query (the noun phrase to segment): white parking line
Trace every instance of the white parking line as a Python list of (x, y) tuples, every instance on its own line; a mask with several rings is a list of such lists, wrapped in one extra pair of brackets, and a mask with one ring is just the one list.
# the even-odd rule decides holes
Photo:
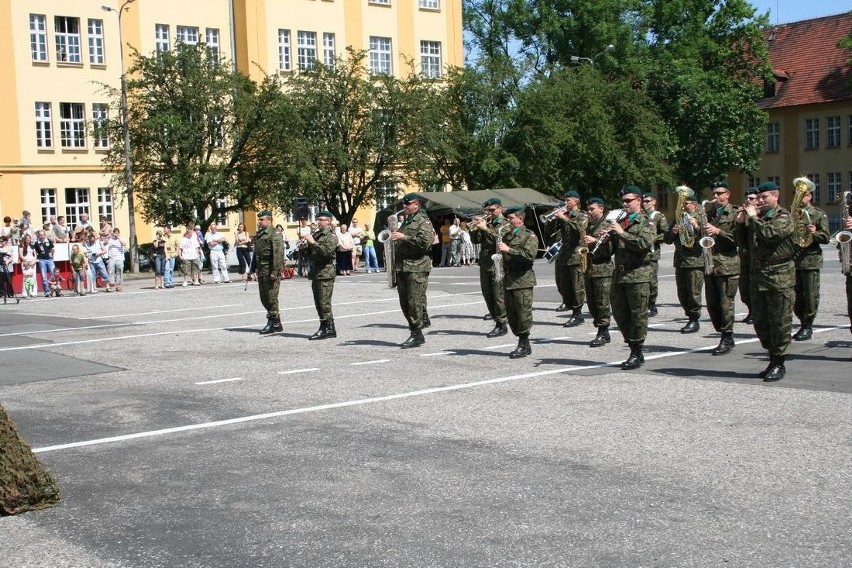
[(509, 344), (505, 344), (489, 346), (482, 348), (484, 350), (493, 350), (502, 349), (510, 347), (514, 347), (515, 346), (514, 342)]
[(227, 382), (242, 381), (243, 378), (236, 377), (238, 378), (231, 378), (214, 380), (197, 382), (193, 384), (200, 385), (204, 385), (220, 383)]
[(187, 308), (164, 310), (158, 310), (149, 312), (145, 312), (133, 314), (114, 314), (99, 316), (91, 316), (86, 319), (107, 319), (121, 317), (133, 317), (147, 315), (155, 315), (161, 313), (171, 313), (187, 311), (202, 310), (207, 310), (228, 307), (240, 306), (242, 304), (225, 304), (223, 305), (219, 305)]
[(318, 371), (321, 369), (317, 368), (306, 368), (304, 369), (299, 369), (284, 371), (279, 371), (278, 374), (283, 375), (295, 374), (302, 373)]
[(437, 356), (452, 355), (457, 354), (453, 351), (442, 351), (438, 352), (428, 353), (423, 354), (419, 354), (420, 357), (430, 357)]
[(350, 365), (355, 366), (366, 365), (377, 364), (386, 363), (392, 361), (389, 359), (378, 359), (380, 360), (364, 361), (360, 362), (350, 363)]

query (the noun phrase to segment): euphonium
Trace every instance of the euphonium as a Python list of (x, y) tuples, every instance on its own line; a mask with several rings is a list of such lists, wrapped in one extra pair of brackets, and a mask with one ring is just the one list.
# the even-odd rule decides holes
[[(852, 233), (848, 230), (842, 229), (831, 237), (831, 242), (836, 243), (839, 249), (839, 258), (841, 266), (841, 272), (847, 275), (852, 274)], [(845, 227), (846, 223), (850, 217), (850, 209), (852, 209), (852, 191), (847, 191), (842, 194), (840, 205), (842, 227)]]
[(678, 228), (678, 235), (681, 245), (688, 248), (693, 248), (695, 240), (694, 233), (694, 228), (690, 222), (690, 215), (685, 209), (686, 199), (693, 194), (693, 190), (687, 186), (679, 186), (675, 188), (678, 198), (675, 209), (675, 223)]
[(808, 228), (811, 223), (808, 213), (804, 210), (803, 201), (805, 195), (815, 190), (815, 184), (809, 179), (805, 177), (800, 177), (793, 180), (795, 191), (794, 199), (791, 205), (791, 212), (794, 228), (794, 239), (797, 245), (801, 248), (807, 248), (813, 243), (813, 236)]

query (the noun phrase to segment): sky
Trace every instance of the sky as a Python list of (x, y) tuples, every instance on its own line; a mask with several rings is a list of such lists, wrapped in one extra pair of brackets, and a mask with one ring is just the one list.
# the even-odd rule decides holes
[(845, 0), (750, 0), (751, 4), (756, 7), (759, 13), (770, 12), (770, 24), (780, 24), (814, 18), (841, 13), (852, 10), (852, 6)]

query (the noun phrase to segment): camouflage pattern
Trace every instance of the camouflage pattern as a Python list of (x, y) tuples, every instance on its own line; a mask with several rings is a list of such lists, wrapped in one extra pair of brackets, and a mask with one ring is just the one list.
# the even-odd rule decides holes
[(623, 224), (625, 231), (622, 235), (613, 234), (611, 240), (614, 252), (614, 267), (612, 285), (610, 298), (613, 316), (623, 337), (626, 342), (643, 343), (647, 335), (648, 315), (648, 302), (650, 294), (650, 283), (653, 277), (653, 268), (649, 259), (656, 239), (656, 228), (643, 212), (630, 214)]
[(802, 208), (809, 217), (811, 222), (816, 228), (812, 244), (805, 248), (797, 248), (794, 260), (796, 269), (794, 313), (803, 326), (812, 326), (818, 311), (820, 292), (820, 270), (823, 266), (823, 257), (821, 245), (829, 244), (830, 236), (827, 215), (820, 209), (810, 205)]
[(316, 310), (320, 321), (327, 322), (333, 320), (332, 299), (336, 274), (335, 261), (338, 238), (330, 227), (320, 229), (313, 234), (314, 243), (306, 243), (302, 250), (311, 260), (308, 276), (312, 283), (312, 292)]
[(749, 249), (749, 243), (747, 226), (744, 224), (736, 223), (734, 232), (738, 250), (740, 269), (740, 273), (738, 286), (740, 299), (748, 308), (749, 313), (751, 313), (751, 299), (750, 288), (751, 277), (750, 275), (751, 257)]
[(707, 213), (707, 222), (721, 231), (713, 237), (715, 241), (713, 249), (713, 273), (705, 278), (705, 294), (708, 312), (715, 330), (719, 332), (732, 332), (735, 318), (735, 299), (739, 283), (740, 263), (737, 253), (737, 245), (735, 231), (736, 208), (730, 204), (715, 207)]
[(435, 234), (433, 226), (426, 213), (421, 209), (416, 214), (408, 216), (397, 230), (406, 236), (402, 239), (394, 242), (394, 269), (396, 274), (397, 290), (401, 308), (411, 330), (423, 329), (423, 316), (427, 308), (426, 294), (429, 274), (432, 266), (430, 250)]
[(553, 223), (561, 238), (562, 245), (555, 259), (555, 281), (564, 305), (571, 310), (579, 310), (585, 302), (585, 289), (584, 276), (580, 269), (580, 255), (578, 251), (582, 232), (588, 233), (588, 214), (576, 208), (568, 214), (565, 219), (555, 218)]
[[(679, 235), (674, 233), (673, 228), (677, 226), (674, 222), (663, 240), (669, 244), (674, 244), (675, 248), (673, 263), (675, 270), (675, 280), (678, 300), (688, 318), (697, 320), (701, 316), (702, 300), (702, 293), (704, 286), (704, 261), (701, 247), (698, 245), (699, 233), (695, 232), (695, 241), (692, 247), (683, 246), (680, 241)], [(694, 213), (689, 217), (696, 218)]]
[(497, 323), (503, 324), (507, 322), (505, 303), (502, 282), (498, 282), (494, 277), (494, 265), (491, 256), (496, 252), (496, 236), (498, 231), (505, 234), (509, 225), (504, 217), (500, 216), (489, 222), (486, 230), (474, 229), (470, 231), (471, 243), (480, 244), (480, 258), (479, 262), (480, 272), (480, 286), (488, 311)]
[[(850, 320), (850, 324), (852, 324), (852, 279), (852, 275), (846, 275), (846, 286), (847, 308), (847, 313)], [(850, 327), (850, 332), (852, 332), (852, 325)]]
[(669, 224), (664, 214), (656, 210), (648, 213), (649, 219), (654, 223), (656, 231), (656, 237), (654, 246), (650, 260), (653, 270), (653, 277), (650, 283), (650, 293), (649, 304), (656, 304), (658, 293), (658, 285), (659, 263), (661, 255), (661, 247), (664, 241), (665, 235), (669, 229)]
[(502, 240), (511, 249), (503, 254), (504, 277), (503, 284), (505, 297), (507, 318), (510, 328), (515, 336), (522, 337), (528, 337), (532, 326), (532, 315), (533, 291), (536, 281), (533, 265), (538, 249), (538, 240), (535, 234), (525, 227), (518, 227), (507, 232)]
[[(610, 298), (613, 268), (612, 259), (612, 242), (608, 240), (599, 247), (595, 254), (591, 256), (591, 250), (595, 245), (590, 246), (589, 267), (585, 275), (585, 280), (584, 284), (587, 296), (587, 306), (593, 318), (593, 325), (597, 328), (610, 326), (611, 316)], [(597, 222), (589, 220), (588, 235), (597, 236), (601, 230), (609, 227), (602, 216)]]
[(254, 254), (252, 262), (253, 272), (256, 272), (260, 297), (263, 306), (267, 311), (267, 317), (279, 316), (279, 304), (278, 300), (280, 283), (280, 275), (284, 265), (284, 243), (282, 234), (275, 231), (273, 226), (265, 228), (260, 228), (254, 238)]

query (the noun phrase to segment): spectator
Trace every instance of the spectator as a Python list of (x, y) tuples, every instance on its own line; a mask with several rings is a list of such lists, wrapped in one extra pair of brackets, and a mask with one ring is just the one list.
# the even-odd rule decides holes
[(58, 216), (52, 226), (53, 234), (54, 232), (55, 242), (60, 243), (68, 243), (70, 239), (70, 230), (65, 223), (65, 216)]
[(101, 217), (99, 223), (100, 227), (99, 232), (102, 237), (106, 236), (108, 239), (111, 235), (112, 231), (112, 227), (108, 221), (106, 217)]
[(0, 235), (0, 294), (6, 298), (15, 296), (11, 278), (13, 270), (13, 263), (12, 248), (9, 243), (9, 235)]
[(153, 252), (155, 285), (155, 289), (163, 289), (164, 274), (166, 262), (166, 241), (161, 230), (158, 230), (152, 244), (153, 248)]
[(450, 233), (451, 221), (449, 216), (446, 216), (439, 230), (441, 247), (441, 259), (439, 265), (441, 267), (445, 267), (449, 265), (451, 261), (452, 243)]
[(3, 220), (3, 225), (0, 229), (0, 237), (5, 237), (11, 240), (13, 235), (12, 220), (10, 216), (5, 216)]
[(72, 235), (72, 241), (84, 242), (88, 243), (88, 231), (94, 228), (89, 221), (89, 217), (88, 213), (84, 212), (79, 215), (80, 217), (79, 221), (75, 226)]
[[(127, 246), (127, 242), (121, 238), (119, 228), (112, 229), (112, 236), (107, 239), (107, 252), (109, 267), (110, 281), (112, 285), (112, 289), (118, 292), (122, 290), (123, 278), (123, 273), (125, 261), (125, 253)], [(109, 293), (110, 289), (108, 286), (107, 290)]]
[(363, 234), (362, 228), (358, 226), (358, 219), (353, 219), (349, 228), (349, 232), (352, 236), (353, 242), (353, 248), (352, 259), (353, 271), (358, 272), (359, 258), (362, 254), (363, 250), (362, 244)]
[(73, 273), (73, 280), (75, 285), (75, 289), (78, 296), (85, 296), (87, 274), (89, 270), (89, 265), (87, 257), (78, 244), (74, 244), (71, 248), (70, 262)]
[(31, 242), (31, 236), (27, 234), (22, 237), (20, 246), (19, 255), (23, 279), (22, 292), (25, 298), (32, 299), (36, 294), (36, 281), (35, 277), (37, 260), (35, 250)]
[(166, 243), (166, 261), (164, 267), (164, 273), (163, 284), (164, 288), (174, 288), (173, 277), (176, 261), (178, 257), (180, 245), (180, 237), (172, 233), (172, 228), (168, 225), (163, 226), (163, 237)]
[(19, 226), (21, 230), (21, 235), (28, 234), (32, 237), (36, 236), (35, 228), (29, 211), (25, 210), (22, 213), (22, 217), (19, 222)]
[(379, 266), (374, 244), (375, 244), (376, 236), (374, 232), (371, 228), (370, 224), (365, 224), (362, 236), (362, 246), (365, 269), (368, 275), (372, 269), (377, 273), (379, 272)]
[(462, 231), (459, 218), (455, 218), (452, 225), (450, 227), (449, 231), (451, 242), (451, 255), (450, 264), (457, 267), (461, 265)]
[(64, 282), (64, 278), (57, 272), (54, 272), (48, 282), (50, 290), (49, 295), (56, 297), (62, 297), (62, 283)]
[(196, 262), (198, 269), (198, 284), (204, 284), (203, 277), (203, 265), (206, 259), (204, 247), (205, 243), (205, 237), (199, 226), (194, 222), (190, 222), (187, 226), (192, 226), (199, 246), (199, 256)]
[(93, 231), (89, 231), (86, 235), (86, 242), (83, 247), (88, 256), (90, 284), (89, 287), (91, 293), (97, 293), (97, 276), (100, 275), (103, 281), (109, 283), (109, 275), (104, 260), (107, 252), (104, 246)]
[(183, 277), (183, 287), (188, 287), (190, 277), (193, 286), (200, 285), (200, 270), (198, 261), (201, 256), (201, 247), (193, 223), (189, 223), (180, 243), (179, 252), (179, 257), (181, 260), (181, 269)]
[(218, 227), (216, 223), (211, 223), (206, 239), (210, 255), (210, 260), (214, 283), (218, 284), (221, 282), (230, 283), (230, 279), (227, 262), (224, 249), (224, 245), (227, 239), (225, 234), (218, 232)]
[(461, 241), (462, 239), (461, 256), (461, 263), (466, 266), (471, 266), (471, 259), (475, 258), (473, 244), (467, 227), (466, 225), (462, 227), (462, 234)]
[(53, 260), (54, 252), (54, 243), (48, 239), (44, 230), (39, 230), (37, 234), (35, 243), (33, 245), (35, 251), (42, 283), (43, 292), (45, 297), (50, 297), (51, 293), (49, 282), (55, 273), (55, 265)]
[(242, 282), (246, 282), (249, 276), (252, 258), (252, 240), (249, 234), (246, 230), (244, 223), (239, 223), (235, 233), (235, 239), (236, 253), (239, 265), (239, 272)]
[(55, 244), (56, 240), (55, 235), (52, 228), (52, 223), (48, 222), (43, 225), (43, 229), (45, 233), (47, 240), (48, 240)]
[(352, 269), (352, 254), (354, 247), (353, 239), (346, 224), (340, 224), (340, 232), (338, 236), (338, 243), (336, 261), (337, 259), (337, 273), (341, 275), (349, 276)]

